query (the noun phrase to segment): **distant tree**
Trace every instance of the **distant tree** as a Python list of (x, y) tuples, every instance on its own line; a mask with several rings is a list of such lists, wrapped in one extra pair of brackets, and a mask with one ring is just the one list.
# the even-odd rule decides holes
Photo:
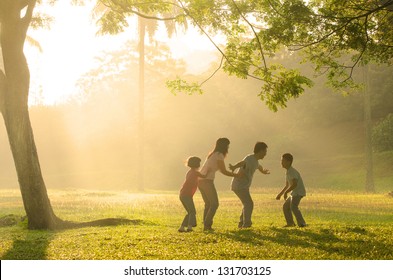
[(365, 186), (365, 190), (368, 192), (375, 192), (374, 179), (374, 165), (373, 161), (372, 140), (372, 130), (371, 97), (370, 81), (369, 72), (369, 65), (365, 65), (363, 68), (364, 74), (364, 84), (365, 84), (363, 92), (363, 101), (364, 99), (363, 105), (364, 117), (363, 124), (364, 122), (365, 154), (366, 175)]
[[(113, 51), (105, 51), (96, 58), (97, 62), (97, 67), (88, 71), (78, 80), (77, 85), (81, 92), (76, 98), (84, 101), (81, 102), (89, 102), (93, 95), (106, 94), (115, 88), (121, 91), (121, 95), (127, 95), (126, 91), (133, 91), (133, 95), (137, 96), (136, 86), (138, 78), (138, 69), (139, 55), (137, 51), (137, 41), (127, 41), (120, 49)], [(183, 60), (173, 58), (169, 46), (163, 43), (157, 43), (157, 44), (145, 46), (145, 60), (146, 84), (150, 85), (164, 82), (167, 78), (183, 74), (187, 71)]]
[[(115, 34), (122, 31), (124, 27), (128, 25), (126, 17), (130, 15), (138, 15), (138, 26), (139, 44), (138, 48), (139, 56), (139, 78), (138, 82), (139, 100), (139, 112), (138, 116), (139, 120), (138, 163), (138, 179), (137, 184), (139, 190), (144, 190), (144, 136), (145, 132), (144, 117), (145, 81), (145, 44), (146, 30), (149, 35), (152, 39), (158, 28), (157, 20), (161, 20), (160, 16), (162, 15), (169, 18), (164, 22), (169, 36), (173, 34), (176, 28), (175, 23), (171, 18), (173, 13), (177, 13), (179, 9), (178, 9), (173, 5), (171, 10), (165, 11), (154, 11), (149, 9), (144, 10), (149, 15), (140, 16), (137, 11), (130, 11), (127, 7), (127, 3), (123, 1), (111, 0), (98, 0), (96, 9), (101, 15), (99, 22), (101, 25), (101, 33)], [(184, 20), (182, 26), (186, 26), (185, 21)], [(146, 6), (145, 2), (143, 5)]]
[(369, 86), (372, 92), (372, 109), (373, 119), (381, 119), (385, 118), (388, 114), (392, 113), (393, 103), (393, 98), (391, 98), (393, 90), (393, 79), (390, 78), (393, 76), (393, 67), (370, 65), (369, 70), (370, 81)]
[(380, 151), (393, 151), (393, 113), (391, 113), (385, 118), (376, 125), (373, 130), (373, 145), (375, 150)]

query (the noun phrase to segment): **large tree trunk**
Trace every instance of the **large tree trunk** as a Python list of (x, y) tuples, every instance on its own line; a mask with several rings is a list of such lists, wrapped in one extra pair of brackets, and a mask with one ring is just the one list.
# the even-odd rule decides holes
[[(54, 213), (49, 200), (45, 184), (42, 175), (29, 116), (28, 105), (28, 98), (30, 79), (29, 69), (23, 51), (26, 35), (31, 19), (36, 0), (0, 0), (0, 14), (1, 36), (0, 41), (4, 65), (4, 72), (0, 67), (0, 111), (3, 116), (15, 164), (24, 206), (28, 219), (28, 228), (33, 229), (61, 229), (91, 226), (110, 226), (122, 224), (139, 224), (140, 220), (118, 219), (112, 218), (83, 223), (75, 223), (61, 220)], [(26, 14), (21, 16), (21, 12), (27, 5)]]
[[(0, 109), (4, 119), (13, 156), (25, 209), (28, 219), (28, 225), (30, 229), (52, 229), (57, 228), (61, 220), (57, 218), (53, 211), (48, 197), (46, 187), (42, 175), (29, 116), (28, 105), (28, 95), (29, 91), (30, 75), (26, 59), (23, 52), (23, 48), (27, 30), (31, 20), (32, 14), (36, 1), (10, 0), (0, 0), (1, 42), (1, 46), (4, 64), (4, 72), (0, 70), (0, 92)], [(20, 15), (22, 9), (27, 6), (26, 15)]]

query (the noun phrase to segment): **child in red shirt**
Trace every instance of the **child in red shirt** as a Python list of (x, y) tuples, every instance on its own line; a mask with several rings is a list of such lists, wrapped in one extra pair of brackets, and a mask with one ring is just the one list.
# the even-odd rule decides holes
[(187, 214), (184, 218), (182, 223), (178, 231), (181, 232), (192, 232), (192, 227), (196, 227), (196, 211), (195, 206), (193, 200), (193, 196), (197, 190), (198, 182), (198, 178), (205, 178), (207, 175), (202, 175), (199, 171), (201, 159), (197, 157), (189, 157), (187, 161), (187, 165), (191, 169), (187, 172), (185, 181), (181, 189), (179, 198), (187, 212)]

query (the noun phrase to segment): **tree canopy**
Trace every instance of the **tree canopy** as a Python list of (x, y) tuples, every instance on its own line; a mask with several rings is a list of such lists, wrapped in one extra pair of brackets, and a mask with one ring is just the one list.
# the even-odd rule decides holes
[[(150, 19), (181, 22), (188, 21), (208, 37), (222, 57), (222, 62), (219, 67), (227, 73), (244, 79), (251, 78), (261, 82), (259, 96), (274, 112), (280, 107), (285, 107), (288, 100), (297, 97), (304, 92), (305, 87), (312, 86), (312, 78), (303, 74), (296, 68), (289, 68), (275, 59), (277, 53), (282, 50), (301, 53), (305, 62), (312, 62), (316, 75), (326, 75), (329, 85), (338, 90), (349, 90), (358, 87), (352, 76), (357, 67), (372, 61), (379, 63), (391, 64), (393, 55), (393, 31), (391, 27), (393, 20), (393, 0), (367, 0), (353, 1), (331, 0), (249, 0), (245, 1), (225, 0), (195, 0), (169, 1), (161, 0), (150, 2), (139, 0), (98, 0), (99, 4), (108, 8), (99, 21), (104, 33), (119, 33), (128, 25), (127, 16), (134, 14)], [(179, 79), (168, 83), (172, 91), (201, 92), (199, 83), (190, 84), (183, 80)], [(224, 47), (214, 41), (217, 34), (224, 35), (227, 40)]]

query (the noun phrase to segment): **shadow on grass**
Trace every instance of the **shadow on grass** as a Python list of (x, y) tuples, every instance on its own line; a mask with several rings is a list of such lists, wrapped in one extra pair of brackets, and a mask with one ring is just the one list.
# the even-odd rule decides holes
[(31, 231), (29, 230), (24, 238), (18, 238), (14, 240), (12, 246), (2, 257), (3, 260), (43, 260), (47, 259), (47, 249), (52, 239), (54, 238), (55, 234), (54, 232), (42, 231)]
[(141, 220), (133, 220), (117, 218), (107, 218), (109, 219), (104, 219), (81, 223), (70, 223), (67, 228), (62, 228), (64, 229), (54, 231), (48, 230), (31, 230), (27, 229), (27, 220), (17, 225), (13, 223), (5, 226), (17, 226), (24, 227), (24, 234), (14, 239), (11, 248), (1, 256), (2, 260), (47, 260), (47, 251), (48, 247), (58, 232), (87, 227), (100, 227), (126, 225), (136, 225), (147, 224)]
[[(276, 244), (287, 247), (289, 251), (292, 248), (311, 249), (326, 252), (320, 256), (326, 256), (323, 258), (358, 259), (391, 259), (393, 256), (393, 250), (390, 245), (374, 239), (375, 234), (368, 232), (366, 229), (358, 227), (346, 227), (335, 229), (326, 228), (310, 230), (309, 228), (305, 229), (301, 229), (295, 228), (291, 229), (271, 227), (270, 230), (274, 235), (264, 235), (262, 231), (252, 229), (231, 231), (221, 234), (226, 238), (239, 242), (245, 243), (256, 246), (264, 246), (267, 242)], [(357, 236), (347, 237), (356, 233)], [(298, 259), (302, 259), (300, 254)]]
[(360, 209), (357, 211), (363, 211), (362, 213), (351, 211), (327, 209), (321, 210), (316, 211), (316, 213), (310, 213), (311, 216), (317, 217), (322, 220), (340, 223), (353, 225), (378, 224), (392, 224), (392, 217), (391, 210), (387, 208), (377, 209), (369, 209)]
[(109, 226), (130, 225), (140, 225), (144, 223), (143, 220), (135, 219), (133, 220), (121, 218), (105, 218), (107, 219), (93, 220), (95, 221), (85, 222), (81, 222), (77, 223), (71, 222), (67, 222), (68, 224), (63, 228), (66, 229), (82, 228), (87, 227), (104, 227)]

